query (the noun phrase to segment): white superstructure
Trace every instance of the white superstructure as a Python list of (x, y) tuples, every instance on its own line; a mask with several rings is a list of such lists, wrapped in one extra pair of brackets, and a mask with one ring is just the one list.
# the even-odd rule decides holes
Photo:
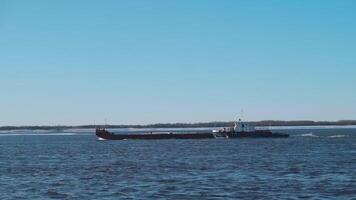
[(254, 126), (252, 126), (249, 124), (245, 122), (242, 122), (242, 121), (240, 118), (238, 122), (235, 122), (234, 131), (235, 132), (254, 132), (255, 130)]

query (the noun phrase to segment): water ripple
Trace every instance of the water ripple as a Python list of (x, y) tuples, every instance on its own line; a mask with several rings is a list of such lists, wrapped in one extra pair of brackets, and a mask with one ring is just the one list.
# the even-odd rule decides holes
[(0, 141), (0, 199), (7, 199), (171, 199), (330, 199), (350, 199), (356, 196), (356, 177), (354, 171), (356, 167), (356, 130), (313, 130), (312, 134), (320, 137), (295, 137), (307, 134), (311, 134), (310, 130), (288, 130), (292, 137), (285, 139), (204, 140), (121, 141), (97, 141), (93, 135), (29, 136), (16, 136), (2, 137)]

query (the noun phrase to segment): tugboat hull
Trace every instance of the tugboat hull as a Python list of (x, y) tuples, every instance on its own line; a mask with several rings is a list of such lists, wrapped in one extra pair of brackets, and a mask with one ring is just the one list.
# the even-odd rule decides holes
[(274, 133), (268, 130), (256, 130), (252, 132), (236, 132), (228, 133), (229, 138), (265, 138), (285, 138), (290, 136), (288, 134), (280, 133)]

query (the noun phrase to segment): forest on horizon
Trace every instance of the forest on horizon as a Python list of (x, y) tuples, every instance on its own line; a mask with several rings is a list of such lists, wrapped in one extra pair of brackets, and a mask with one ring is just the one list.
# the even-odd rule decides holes
[[(37, 130), (51, 130), (74, 129), (80, 129), (109, 128), (183, 128), (216, 127), (227, 127), (235, 125), (233, 121), (225, 122), (219, 121), (214, 122), (210, 122), (188, 123), (162, 123), (143, 125), (88, 125), (68, 126), (64, 125), (50, 126), (1, 126), (0, 130), (18, 130), (22, 129)], [(282, 121), (270, 120), (261, 121), (249, 122), (251, 125), (258, 126), (326, 126), (331, 125), (329, 126), (336, 125), (342, 126), (349, 125), (356, 125), (356, 120), (347, 120), (333, 121), (335, 122), (329, 121), (309, 121), (305, 120), (297, 121)]]

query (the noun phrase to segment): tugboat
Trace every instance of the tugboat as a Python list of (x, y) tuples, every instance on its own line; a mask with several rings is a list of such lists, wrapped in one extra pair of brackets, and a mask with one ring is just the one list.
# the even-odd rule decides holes
[(145, 139), (205, 139), (212, 139), (217, 138), (215, 139), (222, 138), (226, 139), (241, 138), (285, 138), (290, 136), (288, 134), (280, 133), (274, 133), (269, 130), (256, 130), (255, 127), (239, 119), (239, 121), (235, 122), (235, 126), (233, 127), (218, 129), (211, 132), (166, 132), (165, 133), (159, 132), (152, 132), (140, 134), (116, 134), (107, 130), (104, 128), (96, 128), (96, 135), (99, 140), (122, 140)]
[(270, 130), (256, 130), (254, 126), (253, 126), (248, 123), (244, 122), (240, 119), (236, 122), (235, 121), (235, 126), (232, 128), (225, 128), (217, 130), (213, 130), (213, 133), (223, 137), (224, 136), (227, 138), (261, 138), (259, 137), (268, 138), (284, 138), (289, 137), (289, 135), (284, 133), (274, 133)]

